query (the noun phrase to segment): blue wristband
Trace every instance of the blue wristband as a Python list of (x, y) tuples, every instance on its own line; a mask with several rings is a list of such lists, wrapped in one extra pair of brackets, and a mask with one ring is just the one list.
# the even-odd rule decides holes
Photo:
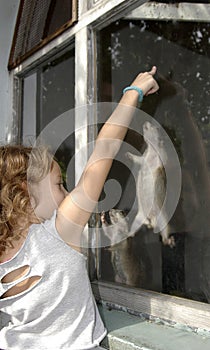
[(124, 88), (123, 93), (123, 94), (128, 91), (130, 90), (134, 90), (138, 92), (139, 96), (138, 102), (139, 100), (140, 104), (143, 100), (143, 96), (144, 96), (142, 89), (136, 86), (131, 86)]

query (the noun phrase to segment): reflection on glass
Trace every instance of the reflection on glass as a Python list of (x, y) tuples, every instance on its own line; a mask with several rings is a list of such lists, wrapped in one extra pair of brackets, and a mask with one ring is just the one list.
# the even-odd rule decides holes
[[(38, 129), (39, 127), (39, 133), (45, 127), (54, 119), (59, 117), (65, 112), (70, 111), (74, 108), (75, 102), (74, 96), (75, 74), (75, 63), (74, 50), (70, 50), (61, 56), (48, 62), (48, 64), (44, 65), (39, 74), (40, 83), (39, 100), (38, 99), (40, 115)], [(66, 168), (74, 154), (75, 144), (75, 140), (73, 131), (74, 129), (74, 121), (73, 114), (72, 111), (69, 115), (69, 135), (62, 143), (56, 153), (56, 156), (62, 169), (65, 174), (68, 190), (71, 190), (74, 186), (74, 169), (70, 168), (70, 174), (66, 174)], [(56, 138), (56, 130), (52, 130), (53, 133)]]
[(29, 75), (23, 79), (23, 85), (24, 89), (23, 98), (23, 110), (22, 133), (22, 139), (23, 143), (33, 145), (37, 137), (45, 127), (47, 127), (54, 120), (66, 112), (70, 111), (68, 123), (69, 133), (68, 137), (63, 141), (62, 136), (59, 135), (57, 130), (50, 128), (52, 136), (52, 140), (56, 140), (60, 137), (61, 141), (57, 141), (59, 148), (53, 149), (53, 144), (47, 144), (53, 153), (56, 151), (55, 155), (63, 171), (63, 175), (66, 178), (68, 190), (71, 190), (74, 186), (75, 181), (74, 176), (75, 174), (73, 162), (71, 162), (72, 166), (70, 170), (70, 174), (66, 174), (66, 169), (70, 161), (74, 154), (75, 147), (74, 128), (74, 114), (73, 110), (75, 105), (74, 91), (75, 77), (75, 67), (74, 48), (56, 58), (50, 60), (37, 68), (34, 74)]
[[(146, 222), (136, 234), (116, 246), (102, 249), (101, 254), (101, 269), (99, 279), (112, 281), (210, 303), (210, 181), (209, 177), (210, 151), (210, 45), (209, 37), (210, 23), (190, 22), (122, 19), (100, 31), (98, 36), (99, 48), (99, 76), (98, 101), (118, 101), (126, 84), (132, 81), (138, 72), (148, 70), (155, 64), (158, 68), (157, 79), (161, 88), (157, 94), (145, 98), (141, 107), (144, 111), (156, 119), (163, 127), (171, 139), (176, 149), (180, 161), (182, 173), (182, 187), (180, 199), (175, 212), (168, 226), (169, 241), (164, 241), (162, 236), (154, 233), (151, 223)], [(126, 167), (115, 161), (109, 177), (117, 179), (125, 191), (114, 212), (104, 214), (105, 230), (113, 219), (113, 215), (118, 217), (124, 213), (128, 214), (137, 192), (133, 178)], [(144, 138), (129, 130), (126, 140), (143, 154), (148, 146), (144, 143)], [(127, 229), (126, 219), (123, 228)]]

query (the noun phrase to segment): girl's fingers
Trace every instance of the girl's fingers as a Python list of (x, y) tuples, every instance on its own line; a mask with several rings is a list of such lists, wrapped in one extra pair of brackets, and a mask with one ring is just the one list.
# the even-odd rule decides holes
[[(158, 84), (154, 78), (152, 80), (152, 84), (151, 88), (147, 91), (146, 95), (152, 94), (158, 90), (159, 88)], [(153, 77), (155, 74), (157, 70), (157, 67), (155, 66), (153, 66), (151, 70), (147, 73)]]
[(145, 96), (146, 95), (152, 94), (155, 92), (159, 89), (159, 87), (155, 79), (154, 80), (154, 76), (157, 70), (157, 66), (153, 66), (151, 70), (147, 72), (141, 73), (136, 78), (131, 85), (135, 85), (141, 88)]
[(158, 83), (157, 83), (154, 79), (151, 87), (145, 94), (146, 96), (150, 94), (152, 94), (158, 91), (159, 87)]
[(146, 96), (154, 93), (158, 91), (159, 88), (160, 87), (156, 86), (152, 88), (144, 95)]
[(155, 75), (155, 74), (157, 70), (157, 68), (158, 67), (154, 66), (152, 68), (148, 73), (152, 75), (152, 76)]

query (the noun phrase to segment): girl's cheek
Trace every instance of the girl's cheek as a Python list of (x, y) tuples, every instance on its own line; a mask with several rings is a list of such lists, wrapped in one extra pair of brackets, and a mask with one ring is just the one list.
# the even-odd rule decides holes
[(61, 202), (65, 199), (66, 195), (66, 191), (64, 190), (63, 189), (60, 193), (60, 202)]
[(64, 189), (64, 197), (66, 197), (70, 194), (69, 193), (68, 191)]

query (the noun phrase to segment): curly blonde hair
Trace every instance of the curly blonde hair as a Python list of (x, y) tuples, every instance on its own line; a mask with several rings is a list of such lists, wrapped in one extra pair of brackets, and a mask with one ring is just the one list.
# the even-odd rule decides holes
[[(29, 191), (28, 191), (30, 184), (35, 184), (39, 182), (47, 175), (51, 168), (53, 159), (47, 148), (43, 147), (27, 147), (20, 145), (7, 145), (5, 146), (0, 146), (0, 256), (8, 248), (12, 248), (14, 240), (20, 239), (22, 232), (30, 226), (30, 224), (38, 222), (38, 220), (35, 215), (32, 215), (33, 211)], [(21, 221), (23, 225), (19, 226)]]

